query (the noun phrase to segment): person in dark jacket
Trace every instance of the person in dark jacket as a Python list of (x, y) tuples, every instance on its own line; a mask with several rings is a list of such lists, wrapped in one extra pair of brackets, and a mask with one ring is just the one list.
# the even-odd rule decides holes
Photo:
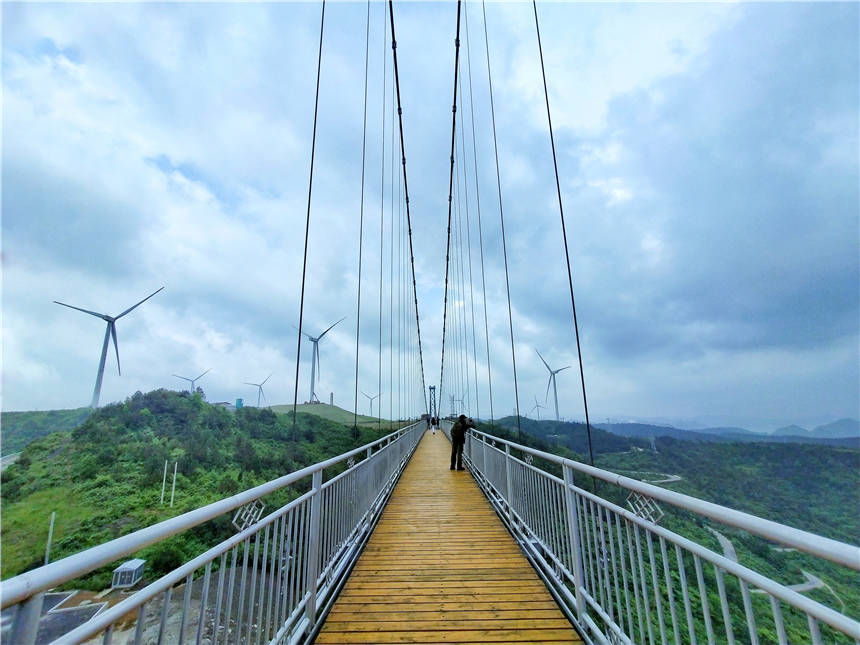
[(450, 470), (464, 470), (462, 463), (462, 454), (465, 442), (465, 436), (468, 428), (475, 428), (475, 424), (462, 413), (452, 427), (451, 432), (452, 449)]

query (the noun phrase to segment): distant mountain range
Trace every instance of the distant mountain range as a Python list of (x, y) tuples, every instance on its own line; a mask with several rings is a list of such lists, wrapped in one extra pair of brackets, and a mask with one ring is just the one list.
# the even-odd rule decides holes
[(763, 434), (736, 427), (721, 427), (690, 430), (672, 427), (638, 423), (620, 423), (598, 424), (597, 427), (618, 435), (646, 439), (663, 436), (684, 440), (715, 442), (770, 442), (793, 443), (815, 443), (851, 447), (857, 447), (860, 440), (860, 421), (845, 418), (816, 428), (810, 431), (798, 426), (788, 426), (777, 430), (771, 434)]
[(786, 426), (775, 431), (773, 435), (786, 435), (819, 438), (852, 438), (860, 436), (860, 422), (854, 419), (845, 418), (824, 425), (818, 426), (811, 430), (795, 425)]

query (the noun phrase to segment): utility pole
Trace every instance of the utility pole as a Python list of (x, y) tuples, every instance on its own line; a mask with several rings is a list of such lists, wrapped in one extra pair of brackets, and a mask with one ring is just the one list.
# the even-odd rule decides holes
[(161, 495), (160, 505), (163, 505), (164, 501), (166, 481), (167, 470), (168, 464), (168, 460), (165, 460), (164, 464), (163, 479)]
[(56, 513), (52, 511), (50, 521), (49, 532), (46, 547), (44, 563), (46, 565), (49, 563), (50, 551), (52, 540)]
[(174, 497), (176, 481), (177, 468), (178, 462), (174, 462), (174, 469), (172, 489), (171, 493), (170, 506), (172, 508), (174, 504)]

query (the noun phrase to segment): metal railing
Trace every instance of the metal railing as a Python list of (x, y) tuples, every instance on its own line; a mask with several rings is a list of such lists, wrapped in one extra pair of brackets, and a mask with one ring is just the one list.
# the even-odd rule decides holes
[[(192, 643), (225, 644), (296, 643), (310, 641), (376, 522), (388, 497), (426, 429), (424, 421), (399, 430), (375, 442), (295, 472), (249, 490), (4, 581), (2, 585), (2, 609), (11, 618), (2, 635), (4, 643), (26, 645), (36, 642), (45, 591), (234, 510), (239, 532), (53, 641), (57, 643)], [(259, 499), (276, 491), (305, 484), (310, 489), (264, 517), (259, 517)], [(346, 468), (324, 481), (324, 472)]]
[[(854, 618), (833, 609), (729, 557), (720, 554), (660, 524), (669, 524), (685, 533), (683, 526), (703, 526), (711, 520), (749, 533), (815, 558), (823, 566), (841, 565), (851, 577), (860, 569), (860, 548), (573, 461), (473, 430), (468, 433), (463, 457), (477, 481), (526, 552), (567, 615), (588, 642), (613, 644), (714, 643), (860, 643), (860, 623)], [(588, 490), (596, 479), (613, 485), (600, 484), (600, 496)], [(671, 506), (664, 520), (660, 503)], [(442, 426), (450, 440), (450, 422)], [(546, 470), (560, 471), (560, 477)]]

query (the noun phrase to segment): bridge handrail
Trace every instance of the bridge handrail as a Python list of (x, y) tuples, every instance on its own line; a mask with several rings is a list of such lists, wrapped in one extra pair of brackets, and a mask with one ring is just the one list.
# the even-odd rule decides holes
[[(726, 549), (724, 556), (659, 524), (664, 514), (654, 500), (794, 548), (800, 552), (838, 563), (853, 571), (860, 571), (860, 548), (593, 467), (477, 430), (469, 431), (463, 456), (477, 482), (521, 545), (569, 618), (590, 642), (601, 643), (680, 642), (685, 619), (691, 642), (696, 643), (696, 634), (706, 633), (708, 643), (714, 643), (722, 621), (728, 643), (735, 643), (734, 630), (747, 631), (751, 644), (758, 645), (760, 630), (783, 645), (789, 645), (785, 606), (792, 615), (792, 634), (817, 645), (825, 642), (819, 625), (827, 625), (853, 641), (860, 642), (860, 621), (846, 613), (845, 603), (830, 589), (842, 607), (842, 613), (742, 563)], [(611, 501), (617, 493), (602, 496), (586, 490), (589, 480), (574, 484), (575, 472), (617, 485), (626, 494), (630, 511)], [(533, 458), (561, 466), (561, 478), (538, 467)], [(450, 422), (441, 426), (450, 439)], [(695, 569), (694, 577), (688, 582), (687, 572)], [(796, 618), (802, 618), (807, 627), (801, 627)], [(709, 602), (715, 604), (713, 619)]]
[(368, 444), (288, 474), (237, 494), (88, 549), (3, 581), (0, 593), (0, 606), (4, 609), (38, 593), (52, 588), (86, 574), (102, 566), (109, 564), (162, 540), (190, 529), (313, 475), (347, 459), (386, 445), (399, 437), (417, 423), (398, 430)]
[(639, 493), (709, 518), (730, 526), (744, 530), (781, 544), (831, 561), (860, 572), (860, 547), (821, 536), (747, 513), (670, 490), (605, 470), (526, 446), (474, 429), (470, 433), (510, 447), (562, 466), (567, 466), (578, 472)]

